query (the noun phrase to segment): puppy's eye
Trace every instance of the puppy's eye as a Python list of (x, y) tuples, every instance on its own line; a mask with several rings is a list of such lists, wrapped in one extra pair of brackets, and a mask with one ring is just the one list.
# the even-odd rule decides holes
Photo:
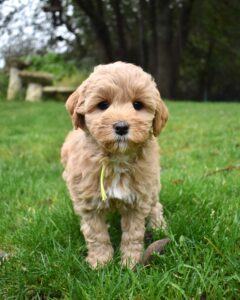
[(101, 110), (106, 110), (110, 105), (110, 103), (106, 100), (102, 101), (97, 104), (97, 107)]
[(138, 101), (134, 101), (133, 104), (134, 109), (139, 111), (139, 110), (143, 109), (144, 106), (142, 102)]

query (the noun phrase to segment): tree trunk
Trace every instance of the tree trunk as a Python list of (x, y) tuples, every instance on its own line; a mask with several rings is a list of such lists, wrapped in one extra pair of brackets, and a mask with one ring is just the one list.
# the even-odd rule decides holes
[(172, 39), (172, 11), (170, 10), (168, 5), (159, 5), (159, 2), (155, 1), (151, 1), (150, 6), (150, 16), (154, 18), (151, 20), (150, 27), (152, 28), (152, 32), (151, 41), (149, 45), (152, 55), (150, 56), (149, 71), (154, 77), (163, 98), (171, 98), (172, 67), (171, 47)]
[(199, 84), (199, 98), (204, 101), (208, 101), (208, 96), (210, 91), (212, 80), (212, 72), (211, 63), (212, 55), (214, 48), (215, 40), (211, 37), (209, 40), (208, 48), (205, 59), (204, 67), (201, 74)]
[(77, 0), (76, 3), (79, 7), (79, 8), (83, 10), (89, 18), (91, 22), (93, 30), (99, 43), (102, 47), (104, 51), (106, 63), (108, 61), (112, 61), (114, 57), (112, 41), (106, 21), (104, 18), (104, 10), (102, 1), (98, 0), (95, 4), (97, 4), (97, 10), (94, 4), (91, 0)]
[(163, 97), (172, 98), (176, 96), (176, 92), (179, 74), (179, 69), (183, 51), (188, 37), (188, 33), (190, 28), (189, 23), (194, 0), (189, 0), (180, 5), (176, 2), (172, 8), (168, 1), (148, 0), (150, 1), (138, 0), (138, 8), (135, 12), (131, 5), (127, 4), (120, 0), (110, 0), (108, 8), (103, 0), (76, 0), (75, 2), (85, 13), (89, 18), (96, 36), (105, 55), (105, 62), (110, 62), (114, 60), (121, 60), (139, 64), (147, 71), (154, 76)]

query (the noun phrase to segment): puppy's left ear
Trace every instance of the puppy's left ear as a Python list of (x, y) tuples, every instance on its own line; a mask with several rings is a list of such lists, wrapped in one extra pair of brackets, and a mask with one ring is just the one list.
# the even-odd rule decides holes
[(165, 125), (168, 119), (169, 114), (166, 106), (160, 96), (159, 92), (158, 91), (157, 108), (156, 106), (155, 116), (153, 122), (153, 132), (154, 136), (158, 136)]

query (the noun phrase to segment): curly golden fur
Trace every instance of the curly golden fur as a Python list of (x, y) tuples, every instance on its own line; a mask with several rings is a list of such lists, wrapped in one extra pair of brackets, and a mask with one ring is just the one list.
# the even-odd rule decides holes
[[(106, 215), (111, 209), (117, 209), (121, 216), (121, 226), (122, 230), (121, 249), (122, 263), (131, 267), (141, 260), (143, 248), (143, 241), (145, 230), (145, 220), (148, 216), (153, 228), (165, 227), (162, 208), (159, 202), (160, 182), (159, 150), (156, 138), (168, 120), (168, 111), (151, 76), (135, 65), (121, 62), (97, 66), (90, 75), (67, 100), (66, 106), (71, 115), (75, 129), (68, 135), (61, 151), (62, 162), (65, 168), (63, 175), (68, 187), (76, 214), (80, 216), (81, 228), (87, 244), (88, 252), (86, 260), (93, 267), (108, 262), (113, 257), (113, 251), (108, 232), (108, 227), (105, 221)], [(102, 201), (100, 185), (100, 174), (104, 162), (106, 168), (103, 181), (107, 197), (107, 201)], [(116, 131), (116, 124), (120, 126)]]

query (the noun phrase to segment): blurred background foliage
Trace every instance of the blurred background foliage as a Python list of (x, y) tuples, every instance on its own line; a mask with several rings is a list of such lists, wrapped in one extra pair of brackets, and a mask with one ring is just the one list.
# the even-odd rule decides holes
[[(95, 64), (121, 60), (134, 63), (141, 66), (154, 77), (164, 98), (174, 99), (209, 100), (219, 100), (240, 101), (240, 27), (239, 23), (240, 9), (240, 2), (235, 0), (103, 0), (44, 0), (36, 2), (32, 16), (28, 17), (28, 22), (32, 24), (35, 42), (31, 36), (21, 43), (19, 35), (9, 39), (9, 43), (0, 46), (6, 61), (10, 55), (31, 57), (31, 68), (50, 72), (54, 74), (61, 84), (70, 85), (77, 85), (85, 78)], [(7, 14), (3, 13), (10, 0), (1, 0), (0, 4), (2, 11), (0, 26), (0, 33), (5, 33), (14, 23), (21, 27), (21, 15), (19, 15), (19, 7), (23, 9), (30, 5), (28, 1), (18, 0), (23, 3), (16, 9)], [(45, 41), (40, 43), (44, 34)], [(44, 21), (36, 22), (41, 17)], [(62, 54), (53, 54), (60, 51)]]
[(81, 82), (87, 77), (88, 71), (87, 67), (78, 68), (75, 63), (75, 61), (71, 59), (68, 55), (63, 54), (59, 54), (50, 52), (44, 55), (32, 55), (22, 58), (29, 63), (29, 67), (26, 69), (35, 71), (36, 70), (50, 73), (54, 75), (55, 81), (55, 85), (61, 85), (77, 87), (79, 84)]

